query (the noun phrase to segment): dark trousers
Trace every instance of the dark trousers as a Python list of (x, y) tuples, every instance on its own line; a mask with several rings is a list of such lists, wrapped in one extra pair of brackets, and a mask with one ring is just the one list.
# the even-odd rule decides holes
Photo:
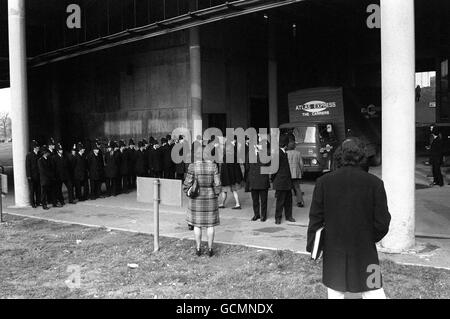
[(73, 196), (73, 186), (71, 181), (69, 180), (65, 180), (67, 181), (56, 181), (55, 187), (56, 189), (55, 193), (56, 195), (56, 200), (60, 202), (62, 204), (64, 204), (64, 198), (62, 190), (62, 186), (63, 184), (66, 186), (68, 193), (69, 202), (72, 203), (74, 199)]
[(90, 179), (90, 198), (92, 199), (96, 199), (100, 197), (101, 193), (101, 180), (94, 180)]
[(120, 189), (122, 193), (128, 193), (129, 191), (129, 175), (122, 175), (120, 178), (120, 184), (121, 188)]
[(131, 189), (135, 189), (136, 187), (136, 175), (132, 174), (134, 175), (129, 176), (129, 185)]
[(75, 185), (75, 188), (76, 198), (81, 201), (86, 200), (88, 196), (89, 192), (88, 180), (76, 180), (74, 181)]
[(432, 170), (434, 182), (435, 183), (441, 186), (444, 184), (443, 179), (443, 177), (441, 171), (441, 161), (438, 159), (432, 159)]
[(254, 216), (258, 217), (267, 218), (267, 206), (268, 194), (268, 190), (251, 190), (251, 194), (253, 205)]
[(41, 190), (41, 198), (42, 206), (45, 207), (47, 206), (49, 201), (53, 203), (54, 206), (56, 206), (56, 202), (55, 197), (54, 195), (52, 199), (52, 193), (54, 189), (54, 185), (53, 184), (50, 184), (46, 185), (42, 185)]
[(118, 194), (119, 179), (117, 178), (106, 178), (105, 184), (106, 182), (106, 187), (107, 195), (110, 196), (117, 196)]
[(41, 201), (41, 187), (39, 179), (35, 180), (31, 179), (29, 179), (28, 182), (30, 197), (30, 203), (32, 206), (36, 206), (40, 205)]
[(292, 191), (290, 190), (284, 191), (286, 190), (277, 190), (275, 195), (276, 197), (276, 208), (275, 219), (281, 219), (283, 210), (284, 209), (286, 219), (292, 218)]

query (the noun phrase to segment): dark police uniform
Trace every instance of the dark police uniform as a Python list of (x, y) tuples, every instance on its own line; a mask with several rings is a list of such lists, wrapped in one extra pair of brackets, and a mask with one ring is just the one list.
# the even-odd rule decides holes
[(135, 153), (134, 170), (134, 171), (137, 177), (146, 177), (147, 175), (147, 170), (148, 160), (146, 159), (146, 155), (147, 155), (146, 151), (141, 149), (144, 147), (144, 146), (143, 142), (138, 142), (139, 151), (138, 149)]
[(41, 195), (42, 206), (45, 210), (49, 209), (47, 206), (49, 200), (52, 201), (54, 207), (57, 206), (56, 202), (55, 197), (51, 198), (49, 196), (55, 183), (55, 175), (54, 166), (50, 157), (50, 153), (48, 149), (44, 149), (43, 152), (45, 155), (41, 157), (38, 161), (39, 172), (40, 182), (42, 188)]
[(39, 172), (38, 161), (40, 157), (39, 151), (35, 152), (34, 149), (39, 147), (38, 143), (33, 140), (32, 145), (33, 151), (29, 152), (26, 157), (26, 174), (28, 181), (30, 197), (30, 203), (33, 208), (35, 208), (40, 205), (41, 201), (41, 192), (40, 177)]
[(78, 200), (83, 201), (87, 199), (89, 192), (88, 180), (87, 171), (87, 164), (85, 156), (80, 154), (81, 149), (84, 149), (84, 146), (82, 144), (78, 144), (77, 148), (79, 150), (75, 156), (74, 163), (74, 180), (76, 196)]
[[(95, 199), (99, 198), (101, 194), (101, 183), (104, 177), (104, 165), (103, 156), (98, 152), (96, 156), (93, 149), (89, 154), (87, 157), (87, 163), (89, 175), (91, 194), (90, 198)], [(99, 149), (95, 145), (94, 149)]]
[[(56, 199), (63, 205), (65, 204), (63, 195), (62, 191), (62, 187), (63, 183), (66, 187), (68, 192), (69, 203), (74, 203), (73, 192), (73, 185), (70, 172), (71, 168), (70, 165), (71, 165), (69, 160), (64, 153), (60, 154), (58, 153), (53, 159), (55, 165), (56, 177)], [(57, 150), (62, 150), (61, 144), (57, 146)]]
[(116, 146), (115, 142), (110, 142), (109, 146), (111, 150), (105, 153), (105, 166), (104, 168), (106, 181), (107, 195), (112, 196), (110, 195), (117, 196), (118, 194), (119, 186), (119, 182), (120, 156), (119, 151), (115, 150)]
[(119, 165), (120, 180), (121, 192), (124, 193), (128, 193), (129, 191), (130, 167), (129, 169), (129, 165), (130, 162), (129, 157), (129, 152), (126, 148), (125, 143), (121, 140), (119, 144), (120, 148), (120, 152), (119, 150), (120, 158), (120, 167)]

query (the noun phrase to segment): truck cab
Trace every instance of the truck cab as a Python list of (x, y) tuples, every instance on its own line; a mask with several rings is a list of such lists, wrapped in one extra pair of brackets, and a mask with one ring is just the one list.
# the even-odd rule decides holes
[(334, 133), (334, 128), (332, 123), (314, 123), (298, 122), (296, 123), (289, 123), (281, 125), (280, 128), (281, 134), (286, 134), (290, 135), (290, 138), (295, 141), (295, 148), (301, 153), (304, 165), (304, 171), (311, 173), (325, 173), (330, 171), (332, 166), (332, 158), (334, 151), (337, 146), (338, 141)]

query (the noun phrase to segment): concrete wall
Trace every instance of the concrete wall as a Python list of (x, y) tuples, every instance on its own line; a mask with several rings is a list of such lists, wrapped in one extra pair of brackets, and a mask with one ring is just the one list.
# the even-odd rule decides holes
[[(58, 127), (61, 126), (61, 136), (67, 144), (77, 140), (100, 138), (127, 139), (132, 138), (138, 139), (151, 137), (160, 138), (170, 133), (177, 127), (188, 127), (188, 120), (190, 104), (189, 62), (186, 33), (180, 32), (136, 44), (112, 49), (68, 60), (54, 65), (53, 76), (50, 67), (44, 67), (32, 71), (33, 75), (31, 82), (32, 91), (30, 95), (33, 101), (30, 106), (32, 127), (31, 134), (35, 136), (58, 136)], [(58, 97), (51, 95), (53, 85), (57, 85)], [(59, 107), (60, 114), (54, 118), (55, 110)], [(61, 124), (57, 125), (58, 120)]]

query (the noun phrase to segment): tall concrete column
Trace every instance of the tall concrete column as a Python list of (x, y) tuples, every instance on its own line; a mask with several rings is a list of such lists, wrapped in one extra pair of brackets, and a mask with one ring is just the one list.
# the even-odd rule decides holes
[(273, 22), (269, 22), (268, 47), (268, 91), (269, 113), (269, 123), (271, 128), (278, 128), (278, 89), (277, 80), (278, 82), (277, 73), (276, 44), (276, 38), (275, 27)]
[(381, 46), (382, 68), (382, 175), (386, 188), (389, 207), (392, 217), (389, 233), (382, 242), (382, 247), (391, 252), (401, 252), (415, 245), (415, 90), (415, 37), (414, 14), (414, 1), (408, 0), (381, 0)]
[(25, 31), (25, 0), (8, 0), (9, 51), (11, 101), (13, 154), (15, 205), (19, 207), (29, 206), (29, 196), (25, 166), (25, 160), (28, 149), (28, 134), (27, 69), (26, 42)]
[(189, 29), (189, 39), (190, 61), (191, 92), (191, 116), (193, 140), (195, 140), (197, 135), (201, 135), (201, 137), (203, 133), (202, 122), (202, 97), (201, 74), (201, 51), (200, 42), (199, 27), (194, 27)]

